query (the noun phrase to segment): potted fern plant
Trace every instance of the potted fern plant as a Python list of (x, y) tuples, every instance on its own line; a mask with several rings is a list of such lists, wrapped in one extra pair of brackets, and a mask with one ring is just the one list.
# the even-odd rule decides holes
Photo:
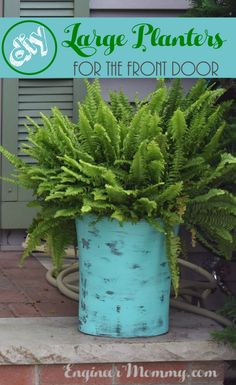
[(215, 104), (224, 93), (223, 89), (211, 90), (204, 80), (199, 80), (186, 96), (182, 90), (180, 82), (176, 81), (169, 90), (161, 80), (155, 91), (147, 97), (132, 104), (122, 92), (111, 92), (109, 103), (103, 99), (98, 81), (87, 83), (87, 95), (84, 102), (79, 105), (79, 125), (72, 123), (55, 107), (50, 118), (42, 115), (42, 125), (38, 125), (30, 119), (29, 142), (24, 149), (25, 153), (35, 160), (37, 164), (25, 164), (1, 146), (1, 151), (15, 166), (18, 172), (14, 182), (32, 190), (35, 197), (35, 204), (40, 205), (40, 211), (30, 229), (30, 241), (22, 259), (32, 251), (41, 238), (47, 238), (53, 253), (57, 272), (61, 269), (63, 250), (69, 240), (75, 233), (75, 218), (78, 240), (80, 272), (80, 293), (79, 314), (80, 330), (85, 333), (118, 337), (126, 337), (158, 335), (168, 331), (168, 316), (171, 279), (174, 292), (178, 293), (179, 279), (178, 257), (181, 252), (180, 224), (191, 231), (193, 239), (197, 239), (219, 255), (229, 258), (235, 246), (236, 210), (236, 198), (233, 192), (234, 176), (236, 168), (236, 158), (225, 150), (221, 140), (226, 125), (225, 117), (231, 103)]

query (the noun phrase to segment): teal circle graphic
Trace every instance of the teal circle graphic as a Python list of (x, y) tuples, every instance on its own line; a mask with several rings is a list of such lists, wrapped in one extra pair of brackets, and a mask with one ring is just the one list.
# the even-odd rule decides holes
[[(2, 43), (2, 52), (5, 62), (11, 69), (20, 74), (30, 76), (39, 74), (47, 70), (54, 62), (57, 54), (58, 47), (55, 35), (49, 27), (40, 22), (32, 20), (26, 20), (17, 23), (12, 26), (8, 30), (4, 36)], [(22, 70), (18, 68), (22, 66)], [(24, 56), (24, 60), (20, 60), (23, 58)]]

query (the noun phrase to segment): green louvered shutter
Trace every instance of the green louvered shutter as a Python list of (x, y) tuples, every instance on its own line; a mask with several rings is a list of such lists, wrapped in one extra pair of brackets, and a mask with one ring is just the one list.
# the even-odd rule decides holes
[[(81, 80), (65, 79), (4, 79), (3, 84), (2, 113), (2, 144), (20, 157), (29, 162), (31, 161), (20, 152), (20, 145), (27, 140), (27, 133), (24, 126), (25, 120), (25, 116), (29, 115), (37, 121), (39, 118), (39, 111), (49, 115), (52, 107), (57, 106), (72, 119), (76, 119), (76, 109), (77, 101), (82, 98), (84, 89)], [(77, 17), (89, 15), (89, 0), (33, 0), (4, 0), (4, 17), (20, 17), (24, 18), (41, 17)], [(0, 217), (2, 229), (23, 229), (28, 227), (35, 213), (33, 210), (26, 207), (28, 202), (31, 198), (31, 193), (5, 182), (1, 182), (1, 208)], [(2, 176), (8, 176), (14, 170), (3, 157), (1, 166)]]
[(74, 0), (64, 0), (36, 1), (20, 0), (20, 17), (33, 17), (31, 16), (38, 17), (74, 17)]

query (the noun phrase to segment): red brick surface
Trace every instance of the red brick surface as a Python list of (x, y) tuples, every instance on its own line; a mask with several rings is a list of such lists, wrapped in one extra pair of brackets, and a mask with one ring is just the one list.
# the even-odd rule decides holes
[(6, 303), (10, 303), (19, 302), (23, 303), (29, 300), (28, 296), (21, 290), (17, 290), (16, 288), (10, 289), (6, 289), (2, 288), (0, 291), (0, 302), (1, 304)]
[(182, 362), (165, 362), (161, 363), (136, 363), (120, 364), (116, 365), (117, 373), (115, 377), (115, 384), (167, 384), (173, 384), (180, 383), (180, 379), (182, 384), (188, 384), (188, 378), (185, 374), (188, 370), (188, 363)]
[(9, 278), (7, 278), (3, 271), (0, 271), (0, 289), (10, 289), (14, 288), (14, 285)]
[(33, 366), (0, 366), (0, 385), (36, 385), (35, 380), (35, 367)]
[[(133, 384), (133, 385), (144, 384), (171, 385), (183, 384), (188, 385), (205, 385), (210, 384), (219, 385), (223, 385), (224, 378), (223, 374), (224, 362), (176, 362), (162, 363), (132, 363), (132, 376), (127, 379), (127, 369), (129, 364), (90, 364), (58, 365), (39, 365), (34, 366), (30, 365), (22, 366), (16, 365), (0, 366), (0, 385), (94, 385)], [(161, 378), (155, 377), (155, 381), (147, 377), (143, 380), (143, 376), (150, 374), (155, 371), (168, 373), (170, 371), (181, 374), (183, 371), (189, 375), (183, 382), (183, 377)], [(209, 376), (196, 379), (191, 374), (193, 370), (208, 373), (215, 370), (218, 374), (217, 379)], [(135, 375), (136, 368), (139, 369), (139, 375)]]
[(62, 297), (58, 290), (52, 286), (43, 284), (45, 285), (44, 286), (39, 288), (31, 287), (26, 287), (24, 288), (24, 292), (32, 299), (36, 302), (43, 302), (48, 303), (60, 301), (61, 302), (65, 300), (64, 296)]
[(0, 304), (0, 318), (5, 318), (12, 317), (12, 312), (10, 308), (9, 308), (7, 304)]
[(23, 267), (19, 267), (19, 260), (22, 253), (10, 252), (0, 252), (0, 318), (17, 317), (35, 317), (40, 316), (51, 317), (76, 316), (78, 305), (76, 301), (71, 300), (60, 294), (58, 290), (50, 285), (45, 278), (46, 270), (38, 260), (33, 257), (29, 257), (26, 261)]
[(37, 268), (35, 266), (34, 268), (30, 267), (27, 269), (19, 267), (11, 268), (7, 268), (3, 267), (2, 270), (8, 278), (9, 279), (15, 283), (13, 284), (19, 285), (34, 287), (40, 287), (40, 285), (45, 278), (45, 269), (43, 268), (42, 270), (41, 266), (43, 267), (40, 263)]
[(36, 306), (39, 311), (41, 316), (55, 316), (59, 317), (68, 316), (77, 316), (78, 314), (78, 310), (76, 305), (75, 307), (75, 302), (71, 300), (66, 299), (65, 301), (56, 302), (54, 298), (53, 301), (49, 303), (45, 302), (37, 303)]
[(112, 373), (113, 364), (85, 364), (83, 365), (72, 365), (69, 367), (65, 365), (60, 365), (40, 366), (40, 385), (80, 385), (84, 384), (91, 385), (112, 385), (113, 382)]
[(191, 384), (195, 384), (202, 385), (202, 383), (206, 383), (214, 385), (218, 382), (222, 382), (224, 378), (224, 371), (225, 367), (224, 362), (208, 362), (204, 361), (206, 362), (193, 362), (190, 366), (191, 376), (191, 380), (192, 380)]
[[(0, 255), (1, 267), (3, 267), (7, 269), (12, 268), (18, 268), (19, 266), (20, 256), (21, 258), (22, 253), (18, 252), (0, 252)], [(20, 268), (24, 270), (25, 270), (37, 268), (37, 270), (39, 266), (39, 262), (34, 258), (30, 257), (26, 259), (24, 265)]]
[(39, 317), (41, 314), (39, 310), (40, 309), (37, 309), (34, 303), (12, 303), (8, 305), (11, 311), (14, 315), (16, 317)]

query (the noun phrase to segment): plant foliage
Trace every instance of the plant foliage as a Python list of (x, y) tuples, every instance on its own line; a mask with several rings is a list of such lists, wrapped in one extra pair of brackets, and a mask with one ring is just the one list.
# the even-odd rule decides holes
[(235, 0), (192, 0), (191, 3), (192, 1), (193, 8), (189, 10), (187, 14), (190, 16), (199, 17), (235, 17), (236, 15), (236, 5)]
[[(235, 0), (192, 0), (192, 7), (186, 14), (187, 17), (236, 17), (236, 4)], [(226, 129), (223, 135), (223, 140), (227, 146), (228, 150), (236, 154), (236, 105), (234, 102), (229, 110), (228, 117), (228, 124)], [(226, 101), (236, 100), (236, 83), (235, 79), (225, 79), (220, 78), (212, 80), (214, 81), (209, 80), (214, 88), (219, 87), (227, 88), (225, 94), (220, 98), (219, 102)]]
[(227, 327), (220, 331), (216, 331), (211, 334), (218, 340), (218, 341), (230, 343), (235, 350), (236, 348), (236, 297), (231, 297), (227, 302), (225, 306), (220, 312), (220, 314), (226, 317), (234, 323), (234, 325), (230, 327), (230, 326)]
[[(31, 252), (42, 237), (48, 237), (49, 246), (54, 250), (54, 260), (58, 272), (61, 267), (61, 257), (72, 226), (72, 220), (76, 217), (90, 213), (95, 214), (98, 218), (106, 216), (117, 220), (121, 223), (125, 221), (137, 222), (143, 218), (158, 230), (165, 231), (167, 240), (167, 248), (174, 289), (178, 290), (179, 271), (177, 259), (181, 251), (181, 241), (174, 231), (176, 225), (183, 224), (205, 245), (219, 255), (229, 258), (235, 246), (236, 210), (236, 197), (232, 191), (235, 182), (236, 158), (222, 148), (221, 139), (226, 126), (225, 117), (229, 107), (228, 103), (218, 104), (216, 103), (224, 93), (223, 89), (211, 90), (204, 80), (199, 80), (186, 96), (183, 92), (180, 81), (176, 80), (169, 89), (161, 80), (156, 90), (143, 100), (137, 100), (133, 106), (122, 92), (112, 92), (108, 103), (102, 98), (99, 81), (87, 82), (87, 95), (83, 103), (79, 104), (79, 121), (77, 125), (72, 123), (57, 108), (53, 108), (51, 117), (41, 116), (42, 125), (38, 125), (29, 118), (29, 140), (22, 150), (26, 154), (35, 160), (35, 164), (23, 163), (1, 146), (1, 151), (17, 169), (15, 182), (33, 191), (36, 202), (42, 209), (30, 228), (31, 240), (24, 256)], [(160, 218), (164, 223), (164, 230), (160, 225)]]

